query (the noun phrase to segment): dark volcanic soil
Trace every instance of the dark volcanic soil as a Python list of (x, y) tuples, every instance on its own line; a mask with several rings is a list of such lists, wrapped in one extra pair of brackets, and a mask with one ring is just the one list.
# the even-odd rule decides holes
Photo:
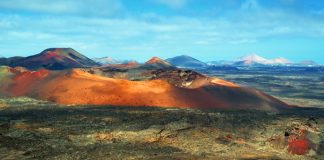
[(25, 98), (16, 98), (12, 99), (0, 99), (0, 159), (134, 159), (266, 159), (320, 159), (324, 153), (324, 111), (319, 109), (297, 111), (290, 113), (274, 114), (258, 111), (224, 111), (180, 109), (145, 108), (78, 106), (59, 106), (46, 102)]

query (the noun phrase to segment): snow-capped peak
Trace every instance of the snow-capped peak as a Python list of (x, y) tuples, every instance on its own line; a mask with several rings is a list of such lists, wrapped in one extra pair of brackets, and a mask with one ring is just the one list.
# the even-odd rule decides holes
[(292, 63), (288, 60), (282, 57), (280, 57), (273, 59), (267, 59), (260, 56), (254, 53), (255, 54), (250, 54), (239, 58), (238, 61), (240, 62), (244, 62), (244, 64), (251, 64), (256, 63), (266, 65), (283, 65)]
[(105, 64), (113, 64), (120, 63), (120, 62), (116, 60), (111, 57), (104, 57), (100, 58), (95, 58), (92, 60), (96, 61), (96, 62), (104, 65)]
[(260, 63), (262, 64), (267, 63), (268, 60), (254, 53), (252, 54), (250, 54), (239, 58), (238, 61), (242, 61), (255, 62)]

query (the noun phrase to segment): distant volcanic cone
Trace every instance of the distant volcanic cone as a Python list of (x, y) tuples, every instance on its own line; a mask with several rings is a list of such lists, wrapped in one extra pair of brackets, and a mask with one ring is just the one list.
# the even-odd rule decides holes
[(171, 64), (164, 60), (157, 57), (152, 57), (151, 59), (146, 62), (145, 63), (142, 67), (146, 68), (157, 69), (171, 69), (175, 68), (175, 67), (171, 65)]
[(98, 65), (97, 63), (83, 55), (71, 48), (49, 48), (51, 49), (47, 49), (36, 55), (31, 56), (27, 57), (20, 57), (14, 58), (16, 57), (4, 59), (0, 61), (0, 65), (5, 65), (13, 67), (19, 66), (24, 67), (28, 69), (35, 70), (42, 68), (53, 70), (60, 70), (74, 68), (81, 68), (94, 66)]

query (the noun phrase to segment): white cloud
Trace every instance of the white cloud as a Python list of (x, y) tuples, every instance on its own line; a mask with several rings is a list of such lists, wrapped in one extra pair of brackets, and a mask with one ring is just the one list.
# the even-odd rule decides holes
[(186, 4), (187, 6), (188, 0), (153, 0), (154, 2), (160, 4), (165, 5), (172, 8), (177, 9), (184, 7)]
[(17, 10), (45, 13), (54, 14), (70, 14), (93, 15), (103, 15), (101, 16), (111, 15), (118, 11), (122, 9), (123, 7), (119, 0), (63, 0), (9, 0), (5, 1), (0, 1), (0, 9)]
[(233, 44), (244, 44), (251, 43), (255, 43), (258, 41), (254, 39), (238, 39), (236, 40), (232, 40), (228, 41), (228, 43)]
[[(40, 44), (43, 46), (48, 45), (52, 47), (64, 45), (72, 45), (85, 50), (91, 48), (106, 46), (118, 49), (125, 48), (125, 46), (133, 46), (128, 48), (139, 50), (142, 46), (146, 50), (161, 47), (168, 48), (178, 46), (178, 48), (185, 48), (192, 45), (198, 45), (211, 46), (224, 43), (235, 44), (256, 43), (261, 39), (279, 36), (292, 35), (324, 37), (323, 22), (319, 22), (314, 19), (304, 19), (300, 17), (280, 12), (263, 12), (251, 18), (249, 12), (241, 15), (240, 20), (235, 17), (229, 17), (220, 19), (214, 18), (206, 18), (202, 19), (183, 17), (156, 17), (159, 21), (152, 21), (140, 18), (128, 17), (130, 18), (103, 18), (69, 17), (61, 18), (54, 16), (40, 16), (35, 22), (29, 17), (15, 15), (11, 16), (0, 14), (0, 32), (1, 42), (5, 44), (11, 43)], [(14, 18), (15, 23), (11, 23)]]
[(194, 44), (201, 45), (208, 45), (209, 43), (209, 41), (205, 40), (201, 40), (194, 42)]
[[(41, 0), (30, 1), (31, 4), (27, 4), (27, 1), (19, 0), (11, 0), (17, 2), (24, 2), (23, 5), (16, 6), (16, 9), (32, 10), (37, 12), (56, 13), (56, 14), (35, 15), (31, 16), (20, 14), (8, 14), (0, 13), (0, 44), (5, 47), (1, 49), (1, 54), (5, 54), (4, 51), (9, 51), (14, 47), (17, 51), (11, 55), (15, 55), (22, 53), (27, 54), (36, 53), (43, 48), (52, 47), (72, 47), (84, 53), (89, 54), (95, 53), (100, 55), (118, 53), (122, 55), (130, 55), (131, 52), (135, 52), (149, 55), (164, 52), (194, 52), (195, 47), (202, 47), (198, 50), (208, 50), (205, 52), (212, 52), (215, 48), (224, 46), (224, 44), (237, 45), (257, 43), (265, 39), (276, 37), (294, 36), (305, 37), (317, 37), (324, 38), (324, 22), (315, 18), (311, 18), (276, 9), (268, 9), (264, 8), (256, 1), (250, 0), (236, 10), (230, 11), (226, 15), (218, 17), (192, 17), (170, 16), (166, 17), (157, 14), (131, 15), (123, 17), (109, 17), (95, 16), (90, 18), (85, 16), (74, 14), (76, 12), (84, 12), (77, 9), (68, 10), (68, 7), (61, 6), (64, 2), (60, 0), (51, 8), (47, 7), (48, 11), (37, 4)], [(0, 9), (14, 7), (0, 1)], [(67, 1), (73, 3), (67, 6), (79, 5), (78, 1)], [(178, 7), (186, 5), (187, 2), (177, 2)], [(95, 11), (85, 11), (90, 14), (100, 14)], [(68, 13), (68, 16), (56, 15), (62, 13)], [(31, 48), (29, 52), (22, 52), (27, 48)], [(94, 57), (92, 54), (87, 56)], [(86, 4), (80, 4), (85, 7)]]

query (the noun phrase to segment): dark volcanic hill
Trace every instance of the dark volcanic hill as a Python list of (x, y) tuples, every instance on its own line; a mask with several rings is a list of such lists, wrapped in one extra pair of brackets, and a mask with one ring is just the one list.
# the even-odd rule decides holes
[(0, 58), (0, 65), (4, 65), (12, 67), (16, 67), (19, 66), (27, 68), (33, 70), (44, 68), (52, 70), (60, 70), (72, 68), (83, 68), (98, 65), (97, 63), (83, 55), (71, 48), (51, 48), (45, 50), (38, 54), (32, 56), (24, 57)]
[(177, 56), (172, 58), (166, 59), (166, 61), (173, 65), (178, 67), (191, 68), (203, 67), (207, 66), (207, 64), (196, 59), (186, 55), (180, 55), (182, 56)]

